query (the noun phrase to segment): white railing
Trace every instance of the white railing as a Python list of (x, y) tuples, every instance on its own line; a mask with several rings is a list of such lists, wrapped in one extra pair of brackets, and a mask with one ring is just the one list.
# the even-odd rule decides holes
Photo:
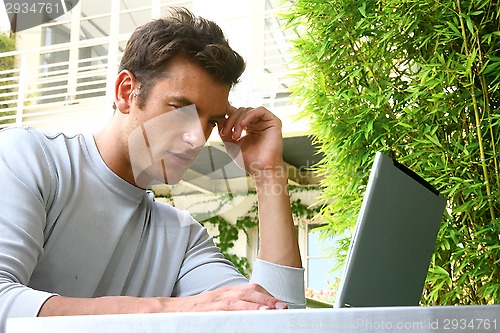
[[(16, 68), (12, 70), (0, 71), (0, 128), (12, 125), (26, 125), (38, 127), (53, 127), (49, 124), (54, 121), (58, 126), (63, 119), (67, 120), (71, 119), (71, 114), (86, 112), (81, 109), (88, 109), (90, 115), (99, 110), (106, 104), (106, 85), (109, 74), (107, 56), (88, 57), (72, 62), (67, 60), (44, 65), (43, 60), (45, 55), (67, 52), (72, 48), (79, 50), (107, 45), (101, 40), (87, 40), (77, 44), (72, 43), (60, 44), (50, 47), (44, 47), (17, 51), (0, 54), (0, 59), (8, 57), (16, 57)], [(78, 122), (78, 116), (74, 119)], [(92, 123), (92, 117), (88, 118)]]

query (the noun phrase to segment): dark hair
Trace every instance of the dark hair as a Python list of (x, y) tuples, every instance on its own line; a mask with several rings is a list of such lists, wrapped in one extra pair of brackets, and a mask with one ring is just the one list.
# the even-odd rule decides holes
[(134, 31), (127, 44), (121, 60), (119, 71), (128, 70), (135, 76), (140, 85), (138, 96), (138, 103), (141, 107), (147, 99), (150, 89), (164, 74), (164, 70), (170, 60), (177, 55), (185, 56), (205, 70), (218, 82), (232, 86), (237, 83), (245, 68), (245, 64), (243, 58), (229, 46), (228, 42), (219, 26), (214, 22), (195, 16), (188, 10), (184, 8), (173, 8), (171, 17), (154, 20), (139, 27)]

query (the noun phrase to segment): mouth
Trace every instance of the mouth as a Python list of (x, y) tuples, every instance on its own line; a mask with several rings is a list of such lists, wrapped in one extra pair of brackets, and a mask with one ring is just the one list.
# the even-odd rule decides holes
[(196, 154), (192, 154), (178, 153), (171, 152), (172, 155), (180, 159), (187, 161), (193, 161), (195, 160), (197, 155)]
[(197, 156), (197, 154), (193, 153), (181, 153), (172, 152), (168, 153), (170, 154), (174, 161), (178, 164), (186, 166), (189, 166), (194, 163), (195, 160)]

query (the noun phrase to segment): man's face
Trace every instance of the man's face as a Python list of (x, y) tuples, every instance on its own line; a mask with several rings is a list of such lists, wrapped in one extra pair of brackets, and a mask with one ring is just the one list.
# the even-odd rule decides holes
[(137, 185), (144, 188), (153, 182), (172, 184), (178, 183), (182, 176), (193, 163), (209, 137), (214, 127), (224, 122), (229, 90), (229, 86), (215, 82), (210, 75), (196, 65), (179, 57), (172, 60), (167, 69), (167, 75), (156, 83), (151, 90), (143, 107), (139, 108), (135, 102), (130, 112), (131, 122), (128, 139), (129, 156), (135, 181)]

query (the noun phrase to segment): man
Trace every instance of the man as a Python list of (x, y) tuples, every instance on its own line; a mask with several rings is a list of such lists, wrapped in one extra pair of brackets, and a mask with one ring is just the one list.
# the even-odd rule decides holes
[[(109, 123), (97, 133), (70, 136), (60, 133), (49, 134), (26, 128), (10, 128), (0, 132), (0, 253), (0, 312), (2, 328), (8, 317), (188, 311), (278, 309), (304, 306), (303, 273), (290, 207), (282, 151), (281, 121), (265, 108), (235, 108), (228, 103), (229, 90), (244, 70), (244, 61), (229, 46), (218, 26), (214, 23), (194, 16), (186, 10), (176, 10), (172, 18), (154, 21), (137, 29), (127, 45), (115, 83), (115, 111)], [(206, 232), (191, 216), (168, 205), (156, 202), (147, 187), (154, 181), (175, 184), (193, 162), (215, 126), (232, 156), (240, 156), (239, 163), (252, 177), (256, 185), (259, 208), (260, 249), (250, 283), (221, 255)]]

